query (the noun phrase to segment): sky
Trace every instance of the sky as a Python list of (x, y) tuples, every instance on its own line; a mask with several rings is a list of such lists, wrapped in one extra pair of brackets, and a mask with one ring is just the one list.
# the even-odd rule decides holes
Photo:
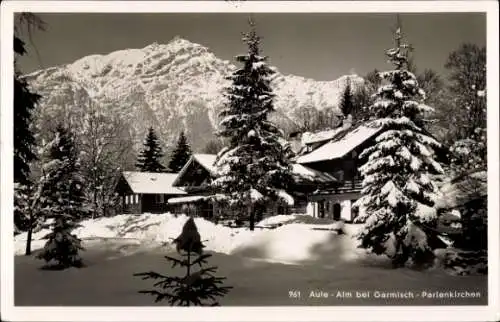
[[(29, 55), (19, 61), (21, 70), (25, 73), (58, 65), (70, 63), (82, 57), (92, 54), (103, 54), (128, 48), (142, 48), (154, 42), (166, 43), (176, 36), (207, 46), (220, 59), (232, 60), (234, 56), (245, 52), (246, 48), (241, 39), (241, 32), (246, 31), (248, 14), (231, 13), (60, 13), (56, 14), (38, 14), (46, 23), (46, 30), (33, 33), (31, 39), (36, 49), (28, 45)], [(384, 70), (391, 67), (386, 61), (384, 51), (393, 45), (393, 30), (396, 23), (396, 14), (338, 13), (259, 13), (253, 15), (259, 34), (262, 38), (262, 54), (269, 56), (270, 65), (276, 66), (282, 74), (292, 74), (324, 81), (332, 80), (346, 74), (364, 75), (374, 69)], [(414, 57), (418, 70), (430, 68), (446, 76), (444, 65), (449, 54), (465, 42), (474, 43), (480, 46), (486, 45), (486, 15), (479, 13), (409, 13), (400, 15), (405, 39), (415, 48)]]

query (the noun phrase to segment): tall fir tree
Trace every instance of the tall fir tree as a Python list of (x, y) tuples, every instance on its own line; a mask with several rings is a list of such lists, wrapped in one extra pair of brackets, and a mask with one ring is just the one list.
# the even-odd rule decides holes
[[(31, 182), (30, 177), (30, 164), (37, 159), (35, 151), (36, 142), (31, 126), (33, 119), (33, 113), (41, 97), (41, 96), (31, 91), (25, 79), (21, 77), (21, 73), (17, 65), (17, 58), (26, 54), (25, 42), (19, 37), (19, 26), (14, 37), (14, 51), (15, 55), (14, 66), (14, 168), (15, 195), (14, 202), (15, 203), (14, 218), (14, 224), (17, 231), (26, 230), (30, 230), (29, 209), (25, 209), (26, 204), (26, 200), (30, 198), (29, 194), (30, 192), (29, 186)], [(35, 21), (20, 21), (27, 26), (30, 31)], [(35, 26), (43, 30), (41, 19)]]
[(159, 142), (158, 138), (153, 128), (150, 127), (145, 141), (144, 143), (144, 147), (139, 156), (137, 161), (136, 166), (140, 171), (145, 172), (153, 172), (157, 173), (166, 171), (166, 169), (160, 162), (160, 160), (163, 156), (162, 149)]
[(339, 106), (342, 113), (345, 119), (348, 115), (349, 115), (353, 116), (354, 108), (353, 95), (351, 85), (349, 81), (348, 81), (346, 86), (343, 92)]
[(289, 157), (291, 150), (289, 144), (284, 140), (282, 131), (274, 124), (268, 120), (269, 114), (275, 110), (273, 103), (274, 96), (270, 83), (271, 76), (275, 73), (266, 63), (267, 57), (261, 56), (259, 52), (260, 38), (256, 32), (254, 22), (250, 20), (250, 32), (244, 34), (243, 40), (248, 46), (248, 54), (235, 57), (237, 61), (243, 64), (242, 68), (238, 69), (228, 78), (233, 84), (226, 89), (225, 97), (227, 102), (220, 114), (221, 118), (219, 136), (226, 139), (227, 145), (218, 155), (216, 163), (220, 176), (213, 182), (215, 189), (226, 195), (233, 206), (238, 209), (242, 217), (248, 217), (250, 221), (250, 229), (254, 228), (255, 217), (254, 204), (272, 202), (280, 199), (280, 190), (286, 188), (291, 179)]
[(44, 237), (47, 241), (42, 251), (37, 257), (47, 262), (54, 261), (62, 268), (66, 268), (70, 266), (78, 266), (82, 264), (79, 252), (82, 248), (80, 239), (71, 232), (78, 227), (78, 220), (86, 216), (87, 210), (85, 202), (84, 181), (80, 171), (80, 164), (79, 155), (73, 135), (70, 131), (59, 125), (56, 130), (55, 137), (48, 148), (48, 157), (43, 169), (45, 176), (41, 193), (43, 200), (41, 207), (41, 211), (45, 218), (54, 220), (50, 223), (51, 232)]
[[(35, 148), (35, 141), (34, 134), (31, 128), (34, 110), (41, 97), (41, 96), (35, 93), (31, 92), (25, 79), (22, 78), (18, 69), (16, 68), (14, 76), (14, 166), (14, 182), (24, 185), (29, 183), (30, 171), (30, 163), (36, 159)], [(24, 43), (21, 39), (15, 37), (14, 44), (16, 54), (21, 55), (25, 54)]]
[(439, 143), (414, 123), (419, 120), (422, 113), (431, 112), (432, 108), (424, 104), (425, 93), (419, 87), (415, 75), (407, 70), (407, 59), (410, 46), (401, 42), (401, 30), (398, 26), (395, 37), (396, 47), (385, 52), (396, 69), (380, 73), (386, 84), (379, 87), (375, 102), (370, 107), (377, 119), (372, 123), (385, 129), (375, 140), (375, 144), (361, 152), (360, 158), (367, 160), (360, 170), (363, 176), (362, 196), (356, 203), (363, 210), (357, 220), (364, 222), (364, 228), (358, 235), (360, 246), (379, 254), (385, 253), (391, 257), (395, 267), (402, 266), (410, 260), (415, 264), (426, 263), (433, 255), (430, 247), (426, 228), (434, 224), (437, 216), (432, 209), (434, 197), (437, 189), (431, 178), (432, 173), (442, 173), (442, 168), (434, 159), (433, 150), (440, 147)]
[(171, 171), (176, 173), (179, 172), (188, 161), (192, 154), (191, 149), (187, 141), (184, 131), (181, 131), (175, 150), (174, 150), (168, 167)]

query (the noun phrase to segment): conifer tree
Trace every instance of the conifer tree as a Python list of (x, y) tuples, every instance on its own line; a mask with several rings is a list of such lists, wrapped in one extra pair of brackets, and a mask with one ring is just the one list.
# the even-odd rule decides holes
[[(14, 165), (14, 181), (24, 185), (29, 184), (30, 168), (30, 163), (36, 159), (35, 148), (35, 140), (34, 135), (30, 127), (32, 122), (32, 113), (41, 97), (40, 95), (31, 92), (25, 80), (19, 76), (19, 71), (16, 70), (14, 77)], [(16, 38), (18, 43), (18, 54), (22, 55), (24, 52), (24, 44), (20, 39)]]
[[(14, 51), (15, 55), (14, 66), (14, 143), (14, 162), (15, 202), (14, 219), (15, 227), (19, 230), (30, 230), (30, 221), (26, 212), (29, 210), (24, 207), (26, 205), (25, 201), (30, 198), (29, 194), (30, 176), (30, 164), (37, 159), (35, 148), (36, 144), (34, 134), (31, 128), (34, 110), (42, 96), (31, 91), (25, 79), (21, 77), (21, 73), (18, 68), (17, 63), (17, 58), (26, 54), (25, 42), (19, 36), (19, 26), (17, 26), (14, 38)], [(21, 23), (26, 25), (29, 31), (34, 26), (43, 31), (43, 22), (40, 20), (33, 20), (32, 15), (23, 13), (20, 17)]]
[(175, 173), (179, 172), (188, 161), (192, 153), (186, 137), (183, 130), (181, 132), (175, 149), (173, 152), (169, 166), (170, 170)]
[[(179, 237), (174, 240), (178, 252), (182, 255), (182, 259), (175, 258), (170, 256), (164, 256), (168, 261), (172, 263), (172, 268), (179, 266), (185, 268), (186, 272), (184, 276), (169, 276), (154, 272), (137, 273), (133, 275), (141, 277), (145, 280), (151, 279), (160, 281), (154, 284), (161, 289), (147, 290), (139, 291), (139, 293), (148, 294), (152, 295), (156, 297), (155, 302), (167, 300), (171, 306), (177, 305), (182, 306), (215, 306), (219, 305), (216, 298), (226, 295), (232, 287), (221, 285), (226, 277), (217, 277), (212, 274), (216, 272), (217, 267), (213, 266), (209, 267), (203, 267), (212, 255), (204, 253), (200, 235), (192, 217), (190, 217), (185, 224)], [(199, 270), (195, 270), (195, 266), (199, 266)]]
[(218, 170), (218, 177), (213, 183), (214, 188), (225, 195), (241, 216), (250, 219), (250, 229), (254, 229), (255, 214), (253, 205), (257, 202), (261, 203), (274, 202), (279, 199), (279, 191), (286, 188), (291, 179), (289, 157), (291, 150), (281, 130), (274, 124), (268, 120), (269, 114), (275, 110), (273, 103), (274, 96), (270, 83), (270, 77), (275, 73), (266, 63), (266, 57), (259, 55), (260, 38), (256, 32), (254, 23), (250, 20), (250, 32), (245, 34), (243, 40), (248, 46), (248, 54), (235, 57), (237, 61), (243, 64), (242, 68), (235, 71), (228, 79), (233, 83), (225, 91), (226, 104), (222, 110), (218, 135), (225, 139), (227, 145), (218, 155), (216, 162)]
[(339, 106), (342, 113), (345, 118), (349, 115), (353, 116), (352, 115), (354, 111), (353, 99), (353, 95), (351, 87), (350, 82), (348, 82), (343, 92)]
[(364, 228), (358, 235), (360, 246), (379, 254), (385, 253), (391, 257), (395, 266), (405, 265), (410, 258), (413, 263), (423, 263), (430, 259), (433, 254), (429, 246), (425, 227), (431, 226), (435, 223), (436, 215), (434, 211), (421, 211), (432, 207), (436, 187), (429, 174), (442, 172), (442, 167), (434, 160), (433, 151), (441, 145), (415, 124), (420, 118), (421, 114), (432, 111), (432, 108), (424, 104), (425, 93), (419, 87), (415, 75), (408, 71), (406, 65), (410, 46), (401, 42), (401, 28), (396, 31), (396, 47), (386, 51), (389, 61), (395, 66), (394, 70), (382, 72), (381, 76), (387, 83), (379, 87), (375, 102), (369, 107), (378, 119), (373, 122), (375, 126), (382, 126), (385, 130), (375, 138), (375, 144), (363, 151), (359, 157), (367, 161), (360, 169), (363, 176), (362, 197), (356, 202), (363, 210), (357, 220), (364, 221)]
[(140, 171), (145, 172), (165, 172), (166, 168), (160, 163), (160, 160), (163, 156), (162, 149), (160, 145), (159, 141), (153, 128), (150, 127), (145, 141), (143, 150), (141, 151), (137, 161), (136, 166)]
[(82, 262), (78, 253), (82, 248), (80, 239), (71, 232), (78, 227), (78, 220), (86, 215), (86, 211), (84, 196), (84, 183), (80, 171), (80, 165), (79, 156), (72, 133), (58, 125), (55, 136), (48, 149), (48, 162), (44, 164), (44, 171), (45, 175), (43, 187), (41, 192), (43, 199), (41, 211), (46, 219), (53, 219), (49, 226), (52, 231), (44, 237), (47, 241), (42, 251), (37, 257), (47, 262), (56, 261), (59, 268), (66, 268), (70, 266), (80, 266)]

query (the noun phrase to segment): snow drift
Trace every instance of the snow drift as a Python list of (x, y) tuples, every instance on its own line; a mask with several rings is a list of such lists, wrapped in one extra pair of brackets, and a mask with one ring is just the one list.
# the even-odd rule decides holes
[[(227, 254), (233, 254), (291, 264), (316, 260), (327, 252), (338, 252), (330, 258), (341, 258), (346, 261), (359, 258), (355, 243), (350, 232), (358, 228), (352, 228), (340, 227), (339, 223), (305, 224), (300, 222), (303, 215), (280, 215), (264, 219), (255, 226), (260, 227), (275, 227), (280, 224), (277, 228), (259, 229), (251, 231), (247, 228), (231, 228), (213, 223), (202, 218), (194, 219), (207, 250)], [(120, 215), (114, 217), (83, 221), (80, 228), (73, 230), (80, 238), (86, 240), (100, 238), (127, 240), (133, 243), (139, 243), (144, 248), (171, 244), (172, 240), (180, 234), (189, 216), (168, 214)], [(33, 234), (32, 249), (41, 249), (46, 241), (41, 239), (50, 231), (43, 229)], [(15, 236), (15, 254), (20, 255), (24, 253), (27, 233)], [(339, 227), (348, 233), (344, 235), (337, 235)]]

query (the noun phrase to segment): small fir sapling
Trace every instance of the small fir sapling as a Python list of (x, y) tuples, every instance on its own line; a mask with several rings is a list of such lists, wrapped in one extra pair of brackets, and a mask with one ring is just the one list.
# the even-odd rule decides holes
[[(203, 253), (204, 244), (202, 244), (200, 235), (192, 217), (190, 217), (185, 224), (180, 235), (173, 241), (176, 245), (176, 250), (183, 257), (180, 259), (169, 256), (164, 256), (168, 261), (172, 263), (172, 268), (179, 266), (185, 269), (185, 274), (181, 276), (169, 276), (157, 273), (153, 271), (133, 274), (141, 277), (145, 280), (148, 279), (159, 280), (154, 284), (155, 290), (143, 290), (138, 292), (155, 296), (155, 302), (166, 300), (172, 306), (218, 306), (219, 304), (216, 298), (226, 295), (232, 287), (228, 286), (221, 286), (226, 277), (217, 277), (212, 274), (217, 271), (217, 266), (203, 267), (212, 255)], [(198, 269), (194, 268), (199, 265)]]
[(52, 231), (43, 238), (48, 240), (42, 252), (37, 255), (37, 258), (45, 260), (46, 262), (55, 261), (57, 262), (56, 267), (64, 269), (71, 266), (78, 267), (83, 267), (83, 262), (78, 252), (85, 249), (81, 245), (81, 241), (75, 234), (71, 234), (72, 230), (81, 226), (71, 221), (68, 221), (60, 217), (55, 220)]

